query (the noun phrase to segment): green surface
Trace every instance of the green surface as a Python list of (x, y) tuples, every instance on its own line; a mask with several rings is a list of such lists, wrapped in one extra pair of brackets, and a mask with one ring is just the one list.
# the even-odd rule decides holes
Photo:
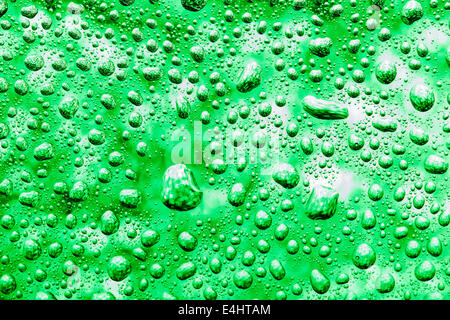
[(449, 299), (449, 246), (450, 56), (449, 1), (326, 1), (317, 0), (205, 1), (200, 0), (42, 1), (0, 0), (0, 299)]

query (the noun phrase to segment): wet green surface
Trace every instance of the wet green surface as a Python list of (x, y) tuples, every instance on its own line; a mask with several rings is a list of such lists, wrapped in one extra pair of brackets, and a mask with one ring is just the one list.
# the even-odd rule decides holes
[(450, 41), (448, 12), (450, 3), (442, 1), (358, 1), (326, 2), (317, 0), (225, 1), (160, 0), (82, 1), (0, 1), (0, 299), (449, 299), (449, 198), (450, 102), (449, 87)]

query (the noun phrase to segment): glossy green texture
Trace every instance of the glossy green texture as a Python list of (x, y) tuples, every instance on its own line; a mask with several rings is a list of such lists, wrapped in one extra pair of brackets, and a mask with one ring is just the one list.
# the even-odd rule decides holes
[(341, 1), (299, 0), (248, 1), (244, 0), (73, 0), (0, 0), (0, 299), (106, 299), (449, 299), (449, 234), (450, 70), (449, 2), (433, 0), (345, 0)]

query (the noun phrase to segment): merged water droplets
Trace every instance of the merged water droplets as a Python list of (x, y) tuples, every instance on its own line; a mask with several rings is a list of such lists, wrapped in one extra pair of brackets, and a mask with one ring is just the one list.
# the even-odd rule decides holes
[(177, 164), (168, 168), (165, 172), (163, 178), (161, 196), (163, 202), (168, 208), (180, 211), (187, 211), (196, 208), (201, 202), (203, 194), (199, 189), (194, 177), (192, 171), (182, 164)]

